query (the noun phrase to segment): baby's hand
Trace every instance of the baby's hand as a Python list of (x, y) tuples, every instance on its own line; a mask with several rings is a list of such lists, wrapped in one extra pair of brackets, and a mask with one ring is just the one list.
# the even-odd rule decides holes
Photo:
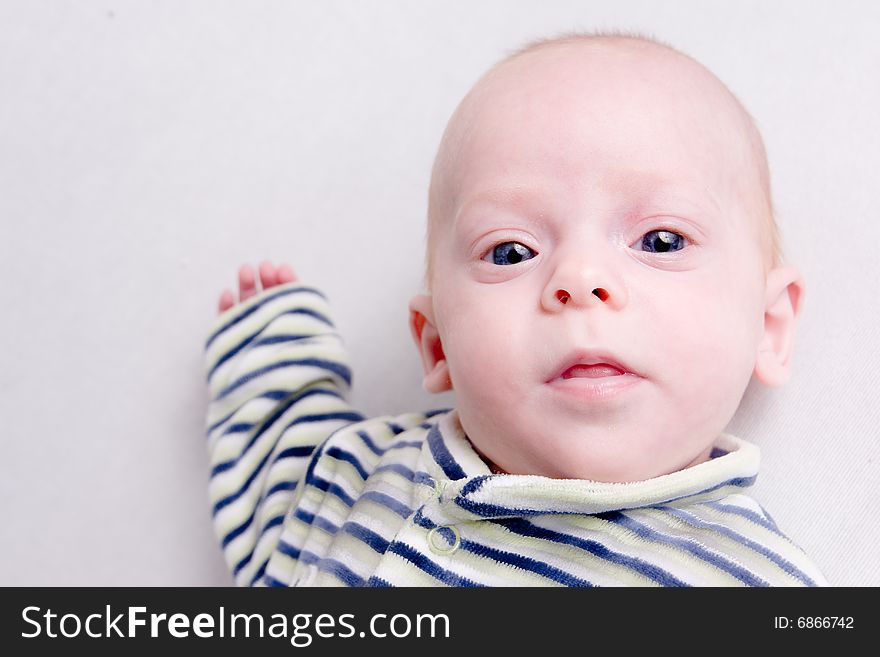
[[(277, 268), (268, 261), (264, 261), (259, 268), (260, 279), (263, 290), (279, 285), (296, 281), (297, 277), (293, 269), (288, 264), (281, 264)], [(257, 283), (254, 270), (251, 266), (246, 264), (241, 267), (238, 274), (239, 286), (239, 303), (257, 294)], [(237, 303), (233, 292), (229, 289), (225, 289), (222, 293), (219, 300), (219, 312), (222, 313), (231, 308)]]

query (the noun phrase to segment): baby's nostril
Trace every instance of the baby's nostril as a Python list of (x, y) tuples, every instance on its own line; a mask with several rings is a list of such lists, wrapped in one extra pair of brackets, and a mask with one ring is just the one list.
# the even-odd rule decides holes
[(608, 292), (602, 288), (596, 288), (591, 292), (596, 296), (603, 302), (607, 300), (609, 296)]
[(557, 290), (556, 297), (561, 303), (566, 304), (569, 299), (570, 299), (570, 295), (566, 291), (562, 290)]

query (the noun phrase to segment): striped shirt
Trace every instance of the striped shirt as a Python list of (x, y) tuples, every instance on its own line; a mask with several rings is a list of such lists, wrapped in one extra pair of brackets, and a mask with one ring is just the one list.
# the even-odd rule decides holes
[(710, 460), (684, 470), (635, 483), (611, 483), (492, 473), (465, 436), (455, 409), (365, 418), (344, 401), (352, 380), (343, 344), (331, 321), (326, 298), (317, 290), (297, 283), (272, 288), (219, 316), (205, 347), (210, 399), (206, 434), (211, 460), (210, 492), (215, 529), (237, 584), (281, 586), (530, 586), (687, 585), (808, 586), (827, 584), (818, 569), (746, 492), (758, 472), (759, 454), (756, 446), (724, 433), (718, 438)]

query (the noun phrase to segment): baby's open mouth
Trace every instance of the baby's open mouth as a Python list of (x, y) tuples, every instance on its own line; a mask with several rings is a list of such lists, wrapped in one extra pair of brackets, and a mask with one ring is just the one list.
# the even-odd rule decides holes
[(576, 349), (563, 359), (546, 380), (549, 384), (554, 381), (576, 379), (600, 379), (642, 377), (636, 371), (613, 354), (607, 351), (595, 349)]
[(564, 379), (577, 378), (598, 378), (623, 375), (625, 372), (614, 366), (606, 363), (599, 363), (594, 365), (575, 365), (567, 369), (560, 377)]
[(555, 393), (572, 402), (580, 409), (616, 399), (627, 391), (635, 388), (643, 378), (628, 365), (609, 352), (596, 349), (577, 349), (562, 361), (552, 376), (547, 379), (547, 383)]

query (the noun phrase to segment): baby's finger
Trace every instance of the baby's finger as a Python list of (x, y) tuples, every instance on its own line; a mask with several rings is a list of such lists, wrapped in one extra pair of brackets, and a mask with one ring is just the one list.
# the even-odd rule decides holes
[(255, 275), (253, 268), (249, 265), (243, 265), (239, 271), (239, 291), (240, 301), (244, 301), (249, 298), (255, 295), (257, 291)]
[(218, 306), (219, 308), (219, 312), (222, 313), (232, 307), (235, 303), (233, 294), (231, 290), (225, 289), (222, 293), (220, 297)]
[(297, 277), (293, 269), (285, 263), (280, 265), (277, 270), (278, 283), (283, 284), (297, 281)]
[(263, 289), (267, 289), (277, 285), (278, 281), (275, 268), (270, 261), (264, 261), (259, 268), (260, 277)]

